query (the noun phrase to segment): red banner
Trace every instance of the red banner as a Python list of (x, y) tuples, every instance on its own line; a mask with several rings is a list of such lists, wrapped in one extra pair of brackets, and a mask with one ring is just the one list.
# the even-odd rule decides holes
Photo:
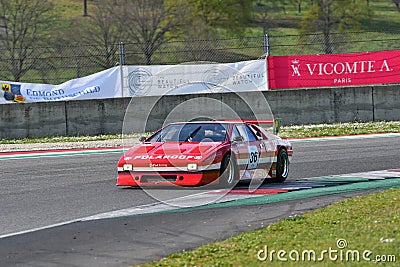
[(268, 71), (269, 89), (298, 88), (323, 87), (379, 84), (400, 83), (400, 50), (394, 50), (392, 51), (371, 52), (343, 54), (309, 55), (285, 56), (268, 56)]

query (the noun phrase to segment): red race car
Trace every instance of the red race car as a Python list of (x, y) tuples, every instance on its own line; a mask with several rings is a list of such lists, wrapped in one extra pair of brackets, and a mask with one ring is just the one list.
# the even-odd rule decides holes
[(169, 124), (146, 139), (141, 139), (142, 143), (131, 148), (121, 157), (118, 163), (118, 171), (117, 186), (124, 186), (167, 185), (196, 186), (216, 183), (225, 186), (233, 186), (240, 180), (266, 179), (276, 182), (283, 182), (287, 178), (289, 169), (289, 162), (293, 152), (291, 144), (272, 134), (259, 126), (260, 121), (195, 121), (193, 122), (182, 122)]

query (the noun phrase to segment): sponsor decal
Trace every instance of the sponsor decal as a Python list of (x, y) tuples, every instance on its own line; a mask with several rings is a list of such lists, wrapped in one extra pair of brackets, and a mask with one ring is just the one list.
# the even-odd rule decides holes
[[(121, 96), (121, 90), (118, 90), (118, 83), (120, 80), (120, 67), (115, 67), (84, 77), (70, 80), (58, 85), (14, 82), (6, 81), (0, 81), (1, 90), (0, 91), (0, 98), (4, 97), (5, 100), (15, 102), (38, 102), (47, 101), (70, 100), (109, 98)], [(6, 102), (1, 99), (1, 103)]]
[(204, 72), (202, 76), (202, 83), (204, 87), (208, 89), (208, 91), (213, 93), (222, 92), (223, 90), (220, 85), (221, 85), (230, 79), (230, 73), (226, 73), (228, 72), (221, 66), (213, 66)]
[(4, 99), (11, 102), (23, 102), (25, 101), (25, 97), (21, 94), (21, 85), (17, 84), (7, 83), (2, 83), (1, 86), (3, 93)]
[(2, 84), (2, 90), (5, 92), (11, 92), (11, 85), (9, 84)]
[[(66, 92), (62, 89), (44, 90), (29, 88), (25, 88), (21, 90), (21, 84), (3, 83), (1, 86), (3, 92), (3, 96), (5, 100), (12, 102), (26, 102), (27, 100), (32, 101), (36, 100), (41, 101), (50, 101), (66, 99), (74, 98), (85, 95), (99, 93), (101, 90), (100, 86), (96, 86), (88, 87), (73, 93), (69, 92)], [(27, 84), (24, 86), (28, 86)], [(23, 91), (23, 95), (21, 91)]]
[(132, 96), (139, 95), (145, 95), (147, 90), (152, 86), (152, 76), (153, 76), (151, 72), (145, 68), (138, 67), (131, 72), (130, 71), (128, 78), (129, 87), (129, 91)]
[(188, 79), (178, 78), (170, 78), (162, 76), (159, 76), (157, 79), (157, 88), (160, 89), (172, 89), (180, 86), (181, 85), (186, 84), (190, 82)]
[(265, 79), (266, 73), (262, 72), (258, 72), (254, 71), (256, 72), (246, 72), (233, 74), (231, 78), (232, 80), (232, 85), (246, 85), (254, 83), (256, 80), (258, 84), (259, 83), (262, 82), (263, 79)]
[(149, 166), (150, 168), (157, 167), (167, 167), (167, 164), (156, 164), (150, 163)]
[(54, 89), (49, 91), (47, 90), (42, 90), (26, 89), (26, 96), (33, 100), (39, 100), (51, 101), (65, 99), (74, 98), (85, 95), (99, 93), (101, 90), (100, 86), (91, 86), (93, 87), (88, 87), (73, 93), (71, 92), (66, 93), (63, 89)]
[(278, 56), (271, 56), (268, 58), (269, 70), (268, 68), (269, 85), (269, 89), (288, 88), (314, 87), (331, 86), (356, 85), (362, 85), (388, 83), (396, 83), (400, 82), (399, 71), (398, 67), (400, 64), (400, 50), (360, 53), (342, 54), (316, 55)]
[(158, 156), (150, 155), (137, 155), (133, 157), (126, 157), (123, 159), (128, 160), (132, 160), (130, 159), (136, 160), (140, 159), (141, 160), (145, 160), (162, 159), (172, 159), (189, 160), (187, 159), (201, 160), (202, 158), (202, 156), (184, 155), (156, 155)]
[(38, 97), (47, 97), (60, 96), (66, 93), (61, 89), (57, 90), (48, 91), (38, 90), (28, 89), (27, 88), (26, 93), (29, 96)]
[(217, 64), (201, 64), (193, 65), (189, 64), (177, 65), (136, 66), (128, 66), (124, 67), (128, 75), (126, 79), (127, 86), (124, 86), (124, 90), (131, 96), (167, 95), (203, 93), (210, 93), (230, 91), (253, 91), (256, 89), (265, 90), (267, 85), (267, 77), (265, 60), (252, 60), (233, 63)]

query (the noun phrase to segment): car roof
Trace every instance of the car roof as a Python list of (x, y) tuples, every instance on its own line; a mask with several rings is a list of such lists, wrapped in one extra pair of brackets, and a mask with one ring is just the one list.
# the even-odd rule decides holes
[(202, 123), (207, 124), (212, 123), (219, 124), (233, 123), (229, 121), (191, 121), (189, 122), (174, 122), (170, 124), (204, 124)]
[(273, 120), (242, 120), (236, 119), (238, 120), (203, 120), (199, 121), (181, 122), (174, 122), (169, 124), (197, 124), (201, 123), (200, 124), (204, 123), (204, 124), (208, 123), (227, 124), (241, 123), (254, 124), (261, 124), (265, 123), (266, 124), (272, 124), (273, 122)]

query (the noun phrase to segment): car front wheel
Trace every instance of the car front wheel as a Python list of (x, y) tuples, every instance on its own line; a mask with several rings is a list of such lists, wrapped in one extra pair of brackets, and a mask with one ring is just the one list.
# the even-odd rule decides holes
[(219, 177), (220, 182), (220, 186), (221, 185), (225, 187), (233, 187), (235, 184), (237, 180), (238, 174), (236, 163), (234, 157), (233, 158), (230, 154), (226, 154), (228, 155), (225, 155), (221, 163), (220, 178)]

